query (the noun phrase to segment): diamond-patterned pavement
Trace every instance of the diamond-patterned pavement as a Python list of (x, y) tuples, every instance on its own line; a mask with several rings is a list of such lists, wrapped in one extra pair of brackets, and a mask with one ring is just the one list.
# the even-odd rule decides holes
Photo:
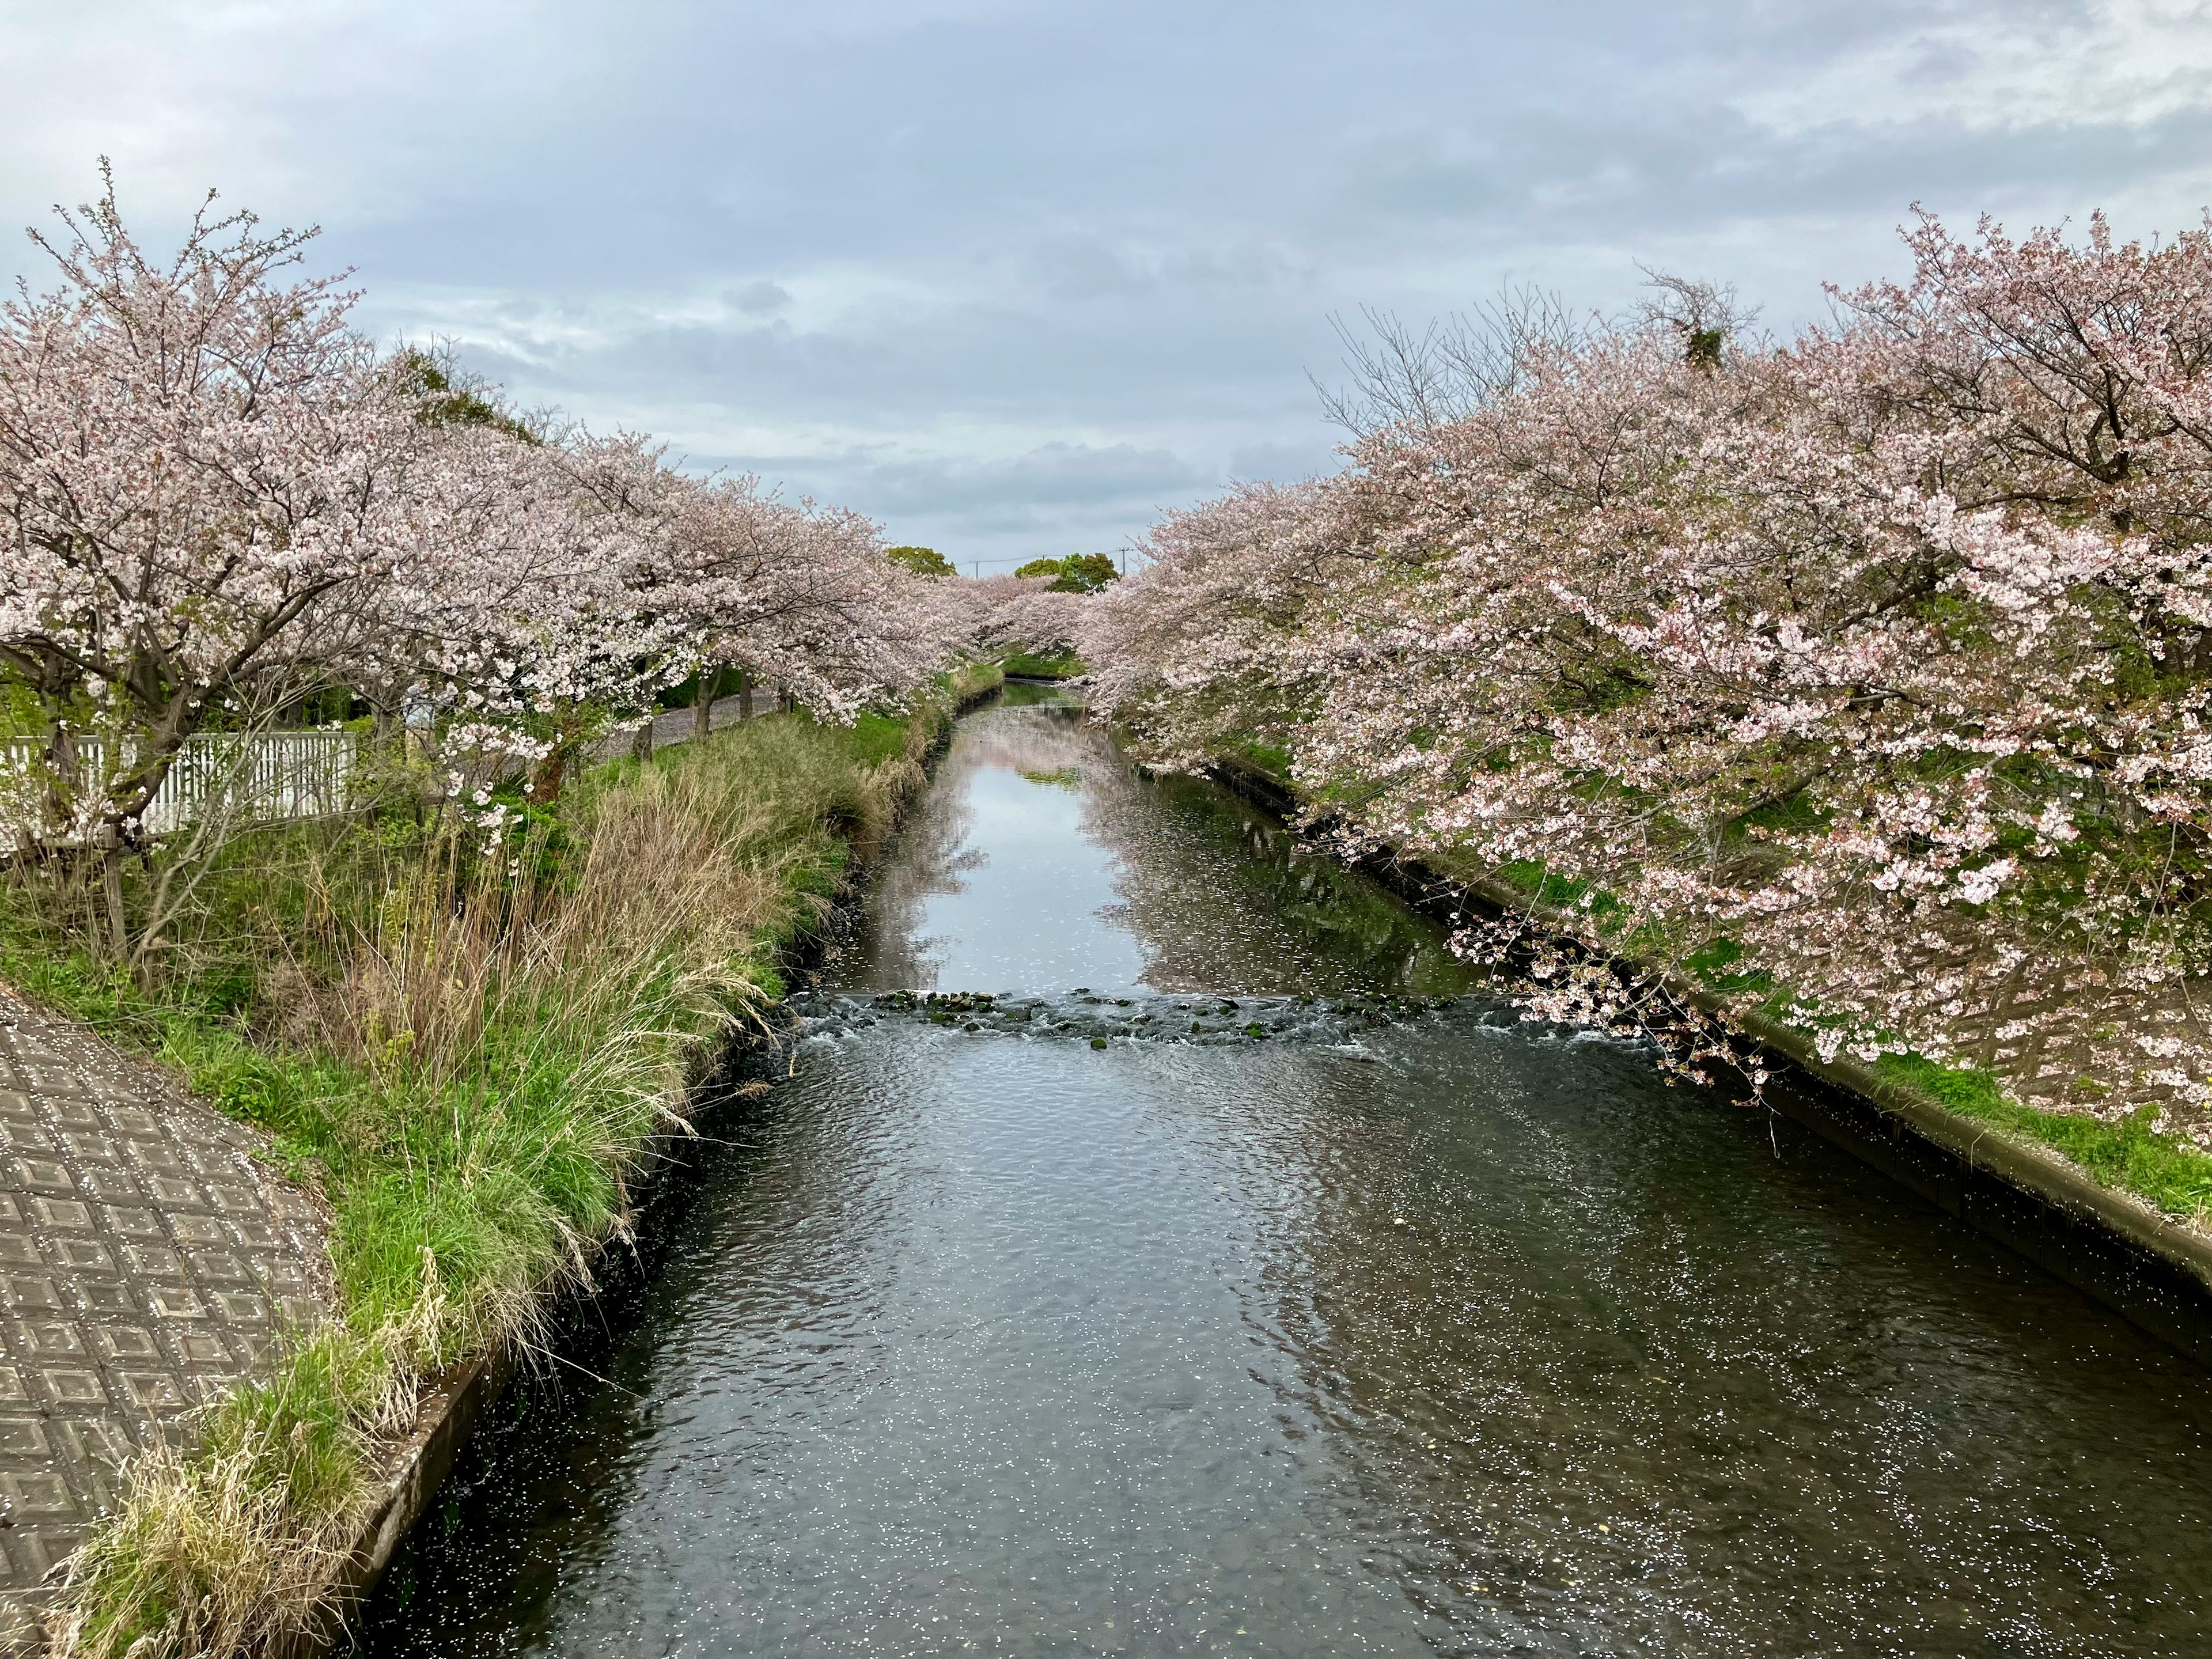
[(259, 1137), (191, 1099), (163, 1073), (118, 1054), (82, 1027), (39, 1013), (0, 988), (0, 1650), (26, 1640), (50, 1570), (73, 1550), (121, 1490), (120, 1469), (137, 1451), (187, 1431), (186, 1416), (230, 1383), (269, 1364), (280, 1329), (313, 1320), (328, 1298), (326, 1228), (319, 1205), (255, 1159)]

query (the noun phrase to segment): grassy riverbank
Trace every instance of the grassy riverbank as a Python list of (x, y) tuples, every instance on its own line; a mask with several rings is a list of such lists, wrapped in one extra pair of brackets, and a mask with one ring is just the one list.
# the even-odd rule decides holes
[[(2052, 1111), (2019, 1100), (1996, 1073), (1971, 1066), (1940, 1063), (1917, 1053), (1883, 1054), (1869, 1069), (1875, 1092), (1910, 1096), (1963, 1117), (2009, 1139), (2059, 1154), (2101, 1185), (2142, 1199), (2168, 1216), (2203, 1226), (2212, 1217), (2212, 1158), (2181, 1135), (2157, 1126), (2158, 1109), (2148, 1106), (2115, 1119)], [(1581, 886), (1547, 876), (1539, 866), (1516, 866), (1489, 872), (1455, 866), (1446, 860), (1438, 861), (1440, 873), (1472, 888), (1487, 881), (1543, 908), (1552, 925), (1604, 951), (1623, 948), (1603, 927), (1605, 896), (1584, 909)], [(1790, 1025), (1780, 1012), (1788, 1004), (1765, 975), (1731, 974), (1729, 952), (1710, 948), (1686, 959), (1705, 991), (1719, 998), (1757, 1036), (1770, 1033), (1793, 1046), (1809, 1045), (1813, 1034)]]
[(1025, 652), (1013, 653), (1002, 659), (1000, 666), (1005, 675), (1021, 678), (1062, 680), (1079, 677), (1085, 672), (1085, 666), (1079, 658), (1072, 654), (1044, 655)]
[(781, 994), (781, 956), (831, 903), (852, 861), (885, 834), (951, 708), (1001, 678), (985, 669), (948, 681), (908, 718), (865, 716), (849, 730), (780, 716), (591, 774), (489, 850), (467, 826), (407, 811), (264, 832), (239, 840), (207, 884), (202, 912), (150, 985), (100, 968), (19, 905), (0, 941), (0, 976), (177, 1070), (203, 1100), (266, 1129), (281, 1166), (329, 1200), (337, 1316), (295, 1349), (274, 1378), (223, 1401), (191, 1454), (144, 1459), (122, 1510), (76, 1560), (56, 1632), (64, 1650), (100, 1655), (240, 1652), (307, 1623), (380, 1487), (385, 1446), (411, 1421), (422, 1382), (471, 1353), (532, 1341), (551, 1293), (589, 1278), (598, 1249), (624, 1237), (658, 1139), (683, 1132), (685, 1093), (705, 1055)]
[[(1941, 1064), (1915, 1053), (1886, 1054), (1870, 1068), (1867, 1081), (1875, 1093), (1911, 1096), (2021, 1144), (2059, 1154), (2100, 1185), (2144, 1200), (2168, 1217), (2204, 1227), (2212, 1218), (2212, 1157), (2155, 1121), (2155, 1109), (2146, 1108), (2114, 1120), (2048, 1110), (2019, 1101), (1995, 1073), (1968, 1066)], [(1637, 956), (1632, 944), (1611, 936), (1603, 927), (1608, 907), (1602, 893), (1585, 909), (1583, 889), (1529, 864), (1494, 869), (1445, 856), (1424, 860), (1444, 881), (1489, 902), (1528, 909), (1595, 951)], [(1721, 998), (1758, 1033), (1766, 1031), (1796, 1047), (1809, 1044), (1811, 1035), (1784, 1025), (1775, 1011), (1785, 1002), (1760, 975), (1729, 975), (1724, 952), (1689, 960), (1705, 990)], [(1286, 750), (1253, 740), (1222, 753), (1217, 765), (1257, 779), (1292, 808), (1298, 805)]]

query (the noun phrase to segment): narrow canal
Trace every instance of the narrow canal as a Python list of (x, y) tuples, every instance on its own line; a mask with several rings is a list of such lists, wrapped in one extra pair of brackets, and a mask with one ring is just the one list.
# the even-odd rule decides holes
[[(804, 1019), (787, 1079), (727, 1111), (651, 1280), (479, 1443), (370, 1610), (364, 1650), (395, 1655), (2203, 1653), (2212, 1620), (2212, 1411), (2202, 1370), (1786, 1121), (1661, 1082), (1634, 1048), (1523, 1026), (1453, 963), (1435, 933), (1203, 784), (1141, 781), (1067, 708), (1015, 698), (970, 717)], [(896, 992), (996, 994), (946, 1007)]]

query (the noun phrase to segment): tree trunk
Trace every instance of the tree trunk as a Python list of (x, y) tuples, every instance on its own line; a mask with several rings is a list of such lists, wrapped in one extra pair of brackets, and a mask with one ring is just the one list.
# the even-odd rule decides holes
[(101, 858), (101, 880), (113, 960), (118, 963), (128, 962), (131, 956), (122, 885), (122, 862), (124, 848), (112, 843), (103, 849)]
[(754, 690), (752, 679), (749, 673), (741, 670), (738, 676), (739, 719), (749, 720), (754, 717)]
[(540, 805), (550, 805), (558, 795), (564, 779), (567, 754), (566, 746), (556, 748), (539, 763), (534, 771), (528, 792), (529, 801)]
[(654, 720), (648, 713), (648, 716), (634, 734), (632, 743), (632, 756), (641, 762), (649, 760), (653, 751), (654, 738)]
[(699, 695), (696, 701), (693, 726), (694, 740), (702, 739), (708, 736), (711, 729), (711, 714), (714, 699), (714, 682), (702, 678)]
[(57, 721), (49, 740), (46, 820), (51, 833), (65, 837), (75, 814), (76, 804), (80, 793), (79, 757), (74, 729), (65, 721)]

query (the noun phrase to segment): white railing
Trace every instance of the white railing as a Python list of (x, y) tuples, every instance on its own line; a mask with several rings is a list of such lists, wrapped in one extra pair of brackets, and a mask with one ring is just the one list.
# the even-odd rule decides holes
[[(186, 739), (141, 820), (149, 832), (166, 835), (199, 817), (210, 801), (218, 799), (238, 824), (319, 817), (349, 811), (359, 757), (359, 738), (344, 732), (287, 732), (246, 734), (200, 733)], [(76, 740), (79, 775), (90, 781), (108, 775), (105, 739), (87, 736)], [(39, 739), (13, 738), (0, 748), (15, 775), (40, 766), (47, 746)], [(131, 755), (127, 744), (123, 757), (127, 765)]]

